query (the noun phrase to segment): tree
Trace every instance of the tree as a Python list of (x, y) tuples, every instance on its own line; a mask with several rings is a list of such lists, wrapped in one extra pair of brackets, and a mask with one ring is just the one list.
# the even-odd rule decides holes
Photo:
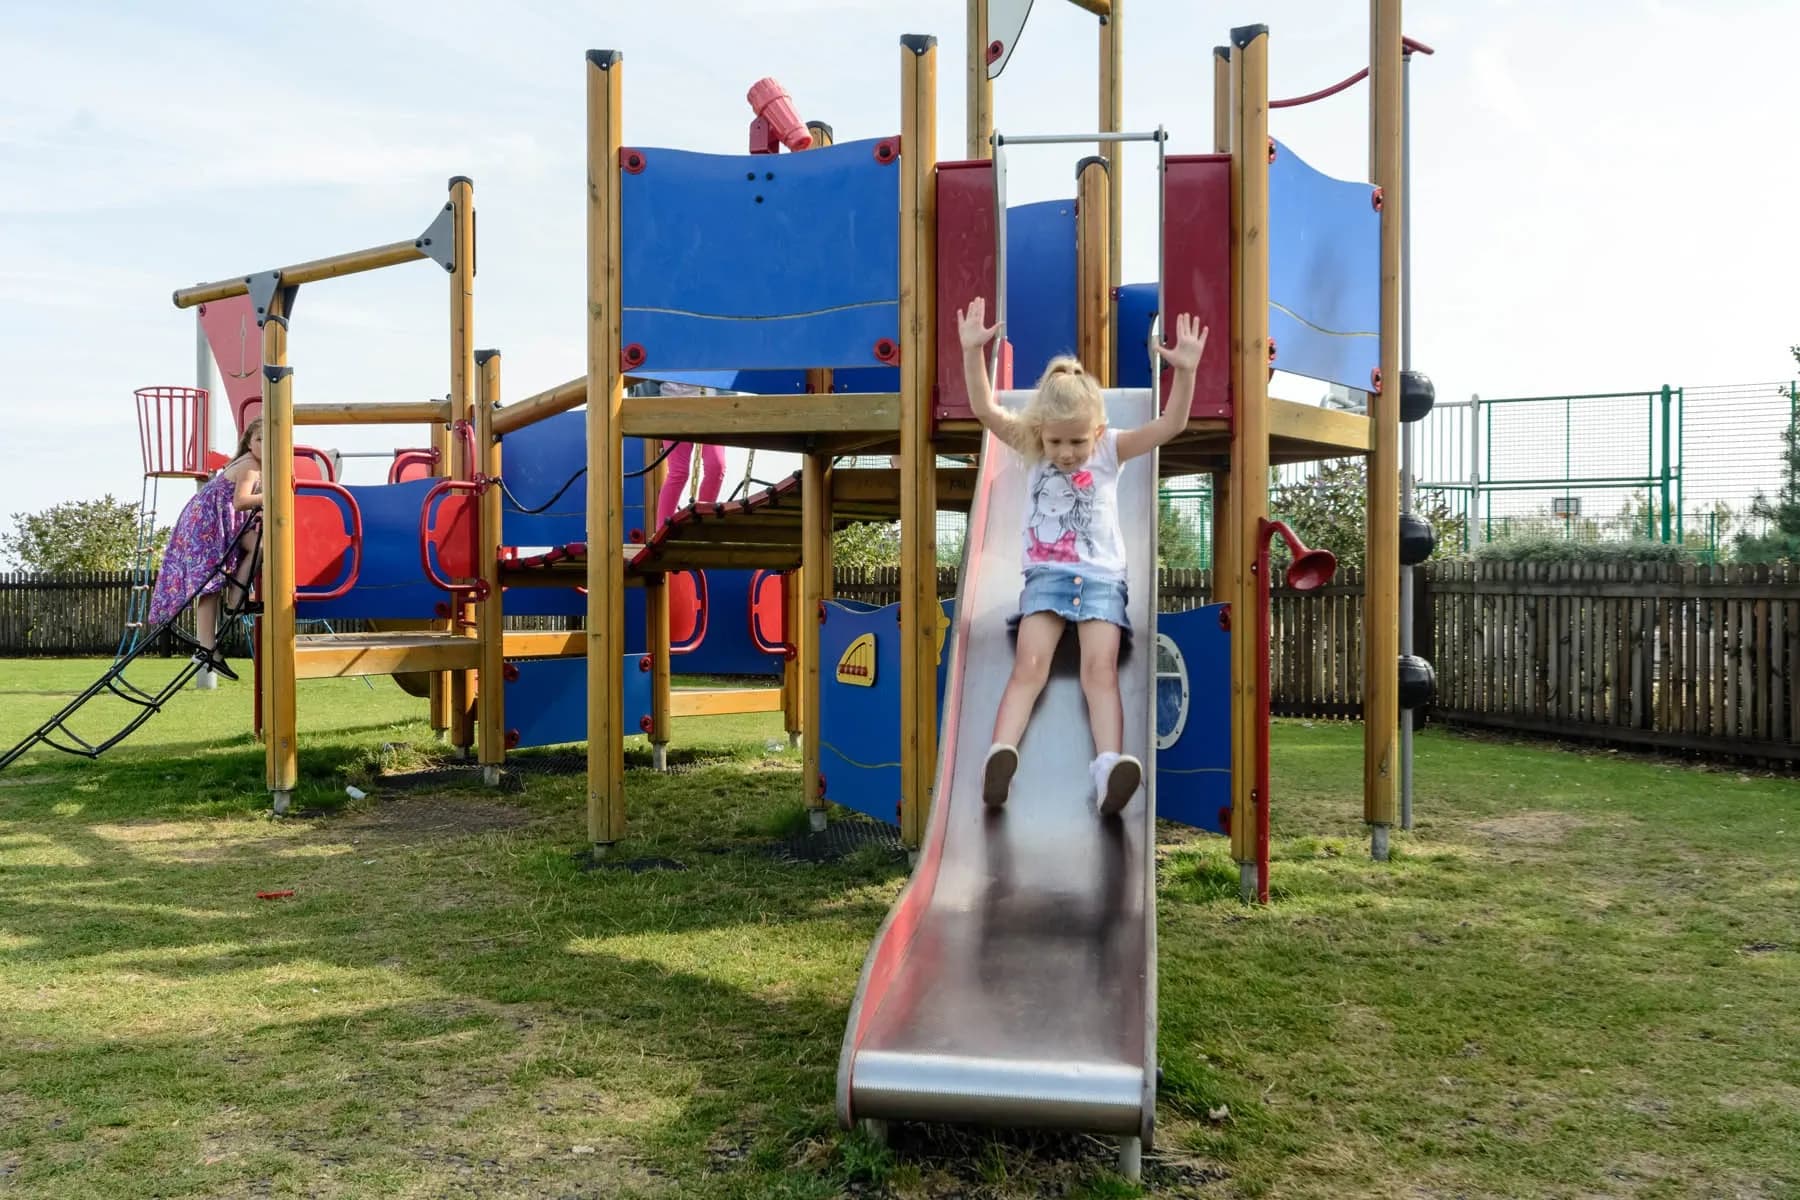
[(832, 556), (834, 568), (867, 569), (898, 565), (900, 553), (900, 523), (863, 522), (848, 525), (833, 534)]
[[(139, 543), (139, 506), (107, 495), (98, 500), (64, 502), (33, 514), (13, 513), (13, 529), (0, 537), (0, 552), (24, 570), (49, 573), (127, 570), (134, 566), (133, 557)], [(159, 560), (170, 536), (167, 527), (154, 530), (151, 565)]]
[[(1794, 407), (1788, 427), (1783, 433), (1785, 444), (1782, 486), (1776, 498), (1771, 500), (1759, 490), (1751, 505), (1751, 517), (1769, 522), (1767, 531), (1761, 534), (1739, 533), (1734, 543), (1736, 559), (1748, 563), (1800, 562), (1800, 400), (1789, 396)], [(1790, 347), (1796, 361), (1800, 364), (1800, 346)]]
[(1209, 539), (1209, 531), (1204, 530), (1199, 520), (1177, 504), (1176, 497), (1165, 489), (1158, 492), (1158, 532), (1159, 566), (1176, 569), (1201, 567), (1204, 550)]
[[(1358, 458), (1323, 462), (1315, 476), (1293, 484), (1278, 485), (1270, 491), (1271, 517), (1287, 521), (1305, 545), (1330, 549), (1342, 565), (1360, 567), (1364, 564), (1367, 496), (1366, 459)], [(1414, 489), (1413, 512), (1430, 522), (1437, 536), (1434, 558), (1455, 553), (1462, 547), (1466, 517), (1452, 511), (1442, 491)], [(1286, 561), (1286, 551), (1280, 539), (1275, 540), (1272, 555), (1277, 563)]]

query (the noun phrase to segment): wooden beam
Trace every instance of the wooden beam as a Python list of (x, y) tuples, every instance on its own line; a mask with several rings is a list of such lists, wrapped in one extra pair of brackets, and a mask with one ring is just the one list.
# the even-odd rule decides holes
[(990, 0), (967, 0), (967, 77), (966, 114), (967, 136), (965, 157), (970, 160), (986, 160), (992, 157), (991, 141), (994, 125), (994, 86), (988, 71), (987, 51), (991, 41), (990, 22)]
[(530, 659), (580, 657), (586, 653), (586, 636), (582, 630), (557, 631), (553, 630), (506, 630), (501, 641), (503, 657), (507, 658)]
[[(1107, 259), (1106, 274), (1108, 309), (1105, 331), (1108, 344), (1107, 373), (1099, 377), (1109, 386), (1117, 383), (1114, 373), (1118, 360), (1116, 302), (1112, 299), (1122, 281), (1123, 197), (1125, 143), (1099, 143), (1096, 153), (1111, 162), (1107, 182)], [(1124, 49), (1122, 19), (1123, 0), (1074, 0), (1102, 18), (1099, 33), (1099, 115), (1101, 131), (1116, 132), (1123, 131), (1123, 101)], [(1160, 189), (1163, 181), (1157, 179), (1154, 186)]]
[[(373, 270), (427, 258), (426, 254), (415, 238), (380, 246), (359, 250), (279, 268), (280, 284), (285, 288), (345, 275)], [(176, 308), (186, 308), (248, 293), (250, 274), (175, 290), (172, 298)]]
[(893, 434), (900, 428), (900, 398), (894, 393), (846, 394), (806, 394), (783, 395), (627, 397), (622, 404), (622, 429), (626, 436), (655, 437), (670, 440), (708, 440), (740, 434), (754, 435)]
[[(488, 595), (476, 606), (477, 636), (481, 648), (479, 672), (476, 686), (478, 755), (482, 767), (496, 769), (506, 761), (503, 672), (507, 646), (498, 555), (503, 518), (501, 489), (491, 486), (480, 496), (479, 565)], [(484, 350), (475, 355), (479, 373), (474, 415), (475, 441), (481, 474), (498, 479), (502, 467), (500, 442), (492, 435), (492, 414), (501, 394), (501, 356), (497, 350)], [(484, 778), (494, 773), (484, 769)]]
[[(452, 249), (449, 279), (450, 385), (449, 401), (451, 420), (456, 426), (470, 423), (474, 416), (477, 375), (473, 337), (473, 289), (475, 256), (474, 205), (471, 180), (458, 175), (449, 181), (449, 207), (452, 214)], [(450, 676), (450, 744), (466, 752), (474, 746), (475, 734), (473, 705), (476, 677), (473, 670), (464, 670)], [(470, 461), (472, 445), (469, 438), (459, 436), (452, 438), (450, 459), (452, 477), (467, 480), (475, 474), (475, 464)], [(476, 634), (473, 607), (465, 592), (452, 600), (457, 618), (450, 630), (473, 638)], [(497, 553), (497, 533), (493, 542)]]
[(902, 39), (902, 149), (900, 258), (901, 440), (901, 804), (902, 841), (910, 847), (920, 846), (928, 822), (936, 764), (936, 624), (940, 610), (937, 601), (935, 463), (931, 416), (936, 369), (936, 241), (935, 172), (937, 156), (936, 38), (910, 34)]
[(1110, 177), (1106, 158), (1090, 157), (1081, 162), (1077, 175), (1077, 354), (1088, 374), (1108, 385), (1113, 378), (1113, 286), (1110, 280), (1109, 245)]
[[(839, 468), (832, 469), (830, 489), (834, 505), (871, 505), (892, 502), (895, 520), (899, 518), (900, 472), (891, 468)], [(977, 471), (972, 468), (937, 467), (937, 504), (941, 510), (966, 510), (972, 505)]]
[[(619, 152), (622, 140), (622, 55), (615, 51), (593, 50), (586, 55), (588, 160), (585, 179), (587, 254), (587, 497), (589, 538), (597, 546), (623, 545), (621, 321), (622, 317)], [(623, 613), (624, 561), (617, 553), (599, 553), (588, 556), (587, 654), (587, 809), (589, 841), (597, 853), (619, 840), (625, 832), (623, 741), (626, 731), (618, 665), (625, 648)]]
[(481, 657), (478, 640), (457, 634), (432, 631), (415, 633), (346, 634), (306, 635), (298, 639), (295, 657), (298, 679), (391, 675), (415, 672), (457, 672), (477, 669)]
[(1240, 882), (1254, 889), (1257, 819), (1255, 789), (1258, 739), (1262, 720), (1256, 701), (1258, 671), (1256, 627), (1259, 592), (1255, 565), (1268, 505), (1270, 458), (1267, 352), (1268, 340), (1268, 161), (1265, 151), (1268, 135), (1268, 31), (1263, 25), (1232, 30), (1233, 140), (1233, 276), (1235, 283), (1232, 381), (1235, 419), (1231, 468), (1233, 530), (1229, 587), (1219, 590), (1231, 603), (1232, 802), (1231, 851), (1240, 868)]
[(803, 800), (808, 808), (822, 813), (826, 803), (818, 785), (822, 764), (822, 745), (819, 737), (821, 713), (820, 613), (824, 598), (829, 594), (829, 551), (832, 529), (833, 483), (829, 480), (830, 460), (822, 455), (808, 455), (803, 464), (802, 566), (795, 608), (791, 610), (790, 635), (799, 652), (794, 664), (799, 703), (796, 724), (803, 736)]
[(670, 698), (671, 715), (675, 717), (704, 717), (726, 715), (779, 712), (782, 708), (782, 689), (778, 687), (740, 689), (673, 689)]
[(292, 370), (287, 364), (288, 331), (285, 292), (276, 290), (263, 329), (263, 545), (261, 591), (263, 601), (261, 670), (266, 779), (276, 812), (285, 812), (297, 779), (295, 500), (293, 473)]
[(1373, 181), (1382, 190), (1379, 367), (1382, 385), (1368, 397), (1370, 437), (1367, 489), (1366, 597), (1363, 615), (1364, 769), (1364, 818), (1370, 827), (1372, 855), (1386, 859), (1388, 832), (1395, 820), (1398, 791), (1399, 517), (1400, 432), (1399, 423), (1400, 362), (1401, 248), (1403, 207), (1402, 0), (1371, 0), (1371, 125)]
[(1272, 439), (1302, 443), (1340, 452), (1340, 457), (1367, 453), (1371, 443), (1371, 422), (1360, 414), (1271, 398), (1269, 431)]
[(568, 381), (544, 392), (537, 393), (498, 411), (494, 417), (495, 435), (502, 436), (561, 412), (570, 410), (587, 402), (588, 388), (586, 375)]
[(322, 403), (298, 404), (294, 406), (294, 425), (299, 426), (403, 424), (427, 424), (448, 423), (452, 418), (450, 401), (352, 403)]

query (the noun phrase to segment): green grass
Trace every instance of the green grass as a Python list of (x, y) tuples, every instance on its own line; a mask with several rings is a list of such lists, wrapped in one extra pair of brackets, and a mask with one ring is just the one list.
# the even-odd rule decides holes
[[(678, 722), (675, 773), (655, 775), (642, 748), (629, 749), (632, 838), (619, 855), (681, 868), (584, 870), (581, 779), (526, 773), (522, 792), (382, 790), (379, 770), (441, 757), (415, 702), (383, 680), (302, 683), (302, 820), (268, 818), (244, 684), (184, 696), (131, 742), (95, 764), (38, 752), (0, 774), (0, 1193), (39, 1196), (1132, 1196), (1093, 1139), (907, 1127), (887, 1149), (835, 1129), (831, 1102), (843, 1022), (867, 944), (903, 882), (903, 865), (876, 853), (828, 866), (780, 865), (762, 847), (795, 825), (798, 755), (766, 747), (780, 732), (775, 715)], [(1219, 841), (1168, 827), (1160, 866), (1161, 1112), (1144, 1194), (1316, 1197), (1787, 1196), (1800, 1192), (1800, 916), (1800, 787), (1795, 781), (1433, 734), (1419, 738), (1418, 828), (1383, 866), (1368, 862), (1360, 824), (1360, 730), (1282, 724), (1275, 739), (1276, 904), (1258, 911), (1237, 903), (1235, 870)], [(95, 662), (7, 662), (0, 669), (0, 745), (20, 737), (98, 670)]]

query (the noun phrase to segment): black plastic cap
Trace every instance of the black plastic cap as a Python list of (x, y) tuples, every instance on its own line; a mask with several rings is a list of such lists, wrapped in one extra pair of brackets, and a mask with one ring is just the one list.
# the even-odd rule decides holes
[(264, 364), (262, 368), (264, 379), (269, 382), (277, 382), (292, 375), (294, 369), (290, 366), (282, 365)]
[(835, 142), (835, 136), (833, 128), (828, 122), (808, 120), (806, 124), (808, 130), (823, 134), (824, 138)]
[(457, 184), (466, 184), (472, 187), (474, 182), (467, 176), (461, 175), (451, 176), (446, 185), (447, 190), (454, 189)]
[(1097, 155), (1090, 155), (1080, 160), (1076, 165), (1075, 175), (1078, 180), (1090, 165), (1097, 165), (1106, 171), (1110, 171), (1110, 162), (1105, 156)]
[(1427, 561), (1436, 548), (1436, 532), (1428, 521), (1414, 513), (1402, 513), (1399, 519), (1399, 555), (1402, 566), (1414, 566)]
[(621, 51), (600, 49), (586, 51), (586, 58), (588, 62), (602, 70), (607, 70), (621, 62), (623, 56)]
[(1430, 378), (1420, 372), (1408, 370), (1401, 372), (1400, 417), (1403, 422), (1412, 423), (1422, 419), (1431, 412), (1435, 402), (1435, 388)]
[(1267, 36), (1269, 28), (1266, 24), (1258, 24), (1236, 27), (1232, 29), (1230, 34), (1231, 46), (1241, 49), (1246, 47), (1259, 36)]
[(1221, 45), (1213, 47), (1213, 53), (1215, 57), (1229, 62), (1231, 55), (1231, 48), (1228, 46)]
[(479, 349), (474, 352), (474, 361), (477, 366), (484, 366), (492, 359), (500, 355), (499, 349)]
[(1414, 709), (1426, 706), (1432, 702), (1435, 692), (1435, 673), (1431, 664), (1423, 658), (1415, 655), (1401, 655), (1398, 661), (1399, 693), (1399, 706), (1403, 709)]
[(934, 35), (916, 34), (908, 34), (902, 36), (900, 40), (901, 45), (910, 50), (916, 55), (922, 55), (936, 47), (937, 39)]

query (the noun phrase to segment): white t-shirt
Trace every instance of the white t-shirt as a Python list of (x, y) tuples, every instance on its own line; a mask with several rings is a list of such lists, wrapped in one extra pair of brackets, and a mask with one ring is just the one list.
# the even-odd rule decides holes
[(1117, 503), (1119, 464), (1116, 431), (1109, 427), (1098, 441), (1089, 460), (1068, 474), (1041, 457), (1029, 470), (1021, 548), (1024, 570), (1046, 567), (1079, 571), (1097, 578), (1125, 580), (1127, 565)]

